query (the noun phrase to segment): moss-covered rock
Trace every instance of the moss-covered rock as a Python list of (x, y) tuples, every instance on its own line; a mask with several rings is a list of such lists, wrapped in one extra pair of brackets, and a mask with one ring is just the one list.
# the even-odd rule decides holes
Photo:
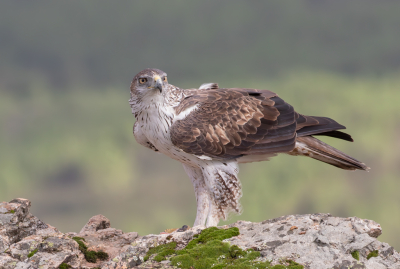
[(355, 252), (354, 250), (351, 254), (354, 259), (359, 260), (359, 252), (357, 249)]
[(379, 255), (379, 254), (378, 250), (375, 250), (371, 252), (367, 255), (367, 258), (368, 260), (373, 257), (378, 257)]
[(97, 261), (97, 259), (104, 260), (108, 259), (109, 257), (109, 255), (105, 252), (101, 251), (95, 252), (97, 251), (88, 251), (88, 247), (86, 245), (83, 241), (85, 241), (85, 239), (81, 237), (73, 237), (72, 239), (76, 241), (78, 243), (80, 251), (84, 254), (86, 261), (90, 262), (91, 263), (96, 263)]
[(194, 236), (194, 239), (190, 241), (184, 249), (180, 250), (175, 250), (176, 246), (176, 242), (171, 242), (167, 244), (160, 245), (149, 250), (143, 260), (147, 261), (151, 256), (155, 255), (152, 260), (159, 262), (170, 256), (171, 265), (181, 268), (188, 268), (204, 269), (211, 268), (215, 269), (224, 268), (236, 269), (265, 268), (277, 269), (282, 268), (298, 269), (303, 268), (303, 266), (288, 260), (279, 265), (272, 266), (270, 262), (261, 262), (256, 259), (260, 256), (260, 252), (251, 249), (247, 250), (243, 250), (237, 246), (222, 241), (224, 240), (239, 235), (239, 229), (235, 227), (227, 229), (219, 229), (215, 227), (204, 229), (200, 234)]
[(166, 256), (171, 255), (176, 253), (175, 249), (177, 244), (176, 242), (170, 242), (170, 243), (157, 246), (157, 247), (152, 248), (149, 250), (144, 258), (144, 261), (147, 261), (150, 257), (151, 255), (156, 254), (158, 254), (152, 259), (154, 260), (158, 262), (159, 262), (166, 259)]
[(38, 251), (38, 249), (34, 249), (34, 250), (30, 252), (27, 256), (29, 258), (30, 258), (35, 255)]
[[(256, 223), (245, 221), (239, 221), (229, 226), (238, 228), (225, 229), (211, 228), (203, 230), (199, 227), (169, 234), (155, 234), (139, 237), (136, 232), (126, 233), (109, 227), (109, 221), (103, 216), (98, 215), (90, 219), (81, 232), (64, 234), (36, 218), (29, 212), (30, 202), (24, 199), (16, 199), (9, 203), (0, 203), (0, 221), (3, 225), (0, 234), (0, 268), (14, 268), (18, 262), (22, 267), (39, 268), (40, 266), (65, 269), (70, 268), (91, 268), (95, 267), (110, 268), (178, 268), (171, 264), (174, 260), (182, 268), (194, 267), (195, 263), (200, 268), (209, 266), (213, 268), (241, 268), (296, 269), (303, 268), (302, 263), (312, 268), (337, 268), (360, 267), (370, 265), (388, 268), (400, 268), (400, 254), (391, 246), (376, 239), (382, 232), (381, 226), (373, 221), (356, 218), (340, 218), (325, 214), (291, 215)], [(354, 258), (349, 258), (348, 248), (358, 252), (352, 253)], [(103, 262), (98, 261), (102, 259), (106, 259), (108, 255), (113, 258)], [(87, 262), (97, 260), (96, 264)], [(350, 243), (348, 238), (354, 238)], [(147, 253), (146, 261), (142, 263)], [(106, 252), (99, 251), (99, 247)], [(155, 247), (149, 251), (150, 246)]]
[(68, 264), (66, 263), (65, 263), (61, 263), (59, 267), (57, 268), (62, 269), (68, 269), (72, 267)]
[(194, 247), (198, 244), (204, 244), (208, 242), (208, 241), (217, 240), (221, 241), (225, 239), (231, 238), (231, 237), (239, 235), (239, 229), (235, 227), (227, 229), (219, 229), (216, 227), (211, 227), (204, 230), (199, 234), (194, 236), (195, 239), (194, 239), (187, 245), (185, 249), (190, 249)]
[(73, 237), (72, 239), (78, 243), (80, 251), (83, 253), (85, 253), (87, 251), (87, 247), (84, 243), (83, 241), (85, 241), (85, 239), (81, 237)]

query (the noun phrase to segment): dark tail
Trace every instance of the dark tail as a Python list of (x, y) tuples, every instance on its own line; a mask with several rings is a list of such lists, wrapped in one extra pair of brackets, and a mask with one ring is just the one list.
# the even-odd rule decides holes
[(351, 157), (331, 146), (311, 136), (306, 136), (302, 137), (298, 137), (296, 140), (296, 145), (295, 149), (288, 154), (299, 156), (307, 156), (312, 158), (346, 170), (367, 170), (371, 169), (363, 163)]

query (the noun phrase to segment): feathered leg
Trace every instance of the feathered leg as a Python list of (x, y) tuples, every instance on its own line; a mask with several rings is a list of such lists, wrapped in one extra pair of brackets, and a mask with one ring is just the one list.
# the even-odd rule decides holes
[(241, 184), (237, 176), (239, 171), (237, 161), (230, 161), (225, 163), (217, 162), (206, 162), (206, 164), (201, 166), (205, 182), (208, 189), (210, 198), (209, 205), (209, 209), (206, 226), (209, 227), (218, 225), (219, 220), (222, 219), (226, 220), (230, 212), (241, 213), (241, 206), (238, 200), (242, 197)]
[(183, 164), (184, 169), (190, 178), (192, 182), (194, 189), (196, 197), (197, 205), (197, 212), (195, 221), (194, 226), (201, 225), (205, 225), (207, 217), (209, 210), (209, 201), (210, 201), (208, 192), (201, 169), (197, 167), (193, 167), (186, 164)]

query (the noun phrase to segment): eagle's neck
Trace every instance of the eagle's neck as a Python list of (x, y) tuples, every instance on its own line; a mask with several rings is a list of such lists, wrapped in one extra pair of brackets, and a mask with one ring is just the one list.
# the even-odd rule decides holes
[(173, 107), (168, 106), (163, 103), (153, 103), (146, 106), (142, 110), (136, 114), (137, 124), (139, 124), (144, 135), (153, 146), (160, 152), (170, 156), (170, 151), (173, 147), (170, 134), (171, 127), (174, 121), (175, 116)]
[(132, 111), (146, 136), (153, 145), (161, 147), (170, 143), (170, 129), (176, 117), (175, 106), (180, 103), (183, 97), (183, 90), (180, 89), (171, 85), (166, 86), (161, 94), (146, 95), (133, 98), (130, 101)]
[[(153, 103), (143, 108), (142, 112), (141, 110), (137, 119), (140, 121), (146, 121), (142, 123), (144, 123), (150, 125), (162, 124), (163, 125), (171, 126), (174, 120), (175, 116), (175, 111), (173, 107), (169, 106), (164, 103)], [(167, 131), (169, 132), (169, 127)]]
[(164, 113), (170, 117), (174, 118), (175, 114), (173, 110), (171, 113), (171, 108), (176, 107), (182, 100), (186, 96), (184, 90), (174, 86), (169, 83), (163, 90), (162, 94), (155, 94), (150, 92), (140, 95), (132, 95), (129, 101), (132, 111), (136, 118), (139, 119), (139, 115), (145, 113), (150, 113), (155, 110), (159, 111)]

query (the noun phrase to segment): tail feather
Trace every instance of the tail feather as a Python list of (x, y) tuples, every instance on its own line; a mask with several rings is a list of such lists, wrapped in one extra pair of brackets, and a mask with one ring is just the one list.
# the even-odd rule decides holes
[(298, 137), (296, 140), (296, 145), (294, 150), (289, 153), (290, 155), (301, 156), (307, 156), (340, 168), (347, 170), (367, 170), (371, 169), (363, 163), (351, 157), (331, 146), (311, 136), (305, 136), (303, 137)]

